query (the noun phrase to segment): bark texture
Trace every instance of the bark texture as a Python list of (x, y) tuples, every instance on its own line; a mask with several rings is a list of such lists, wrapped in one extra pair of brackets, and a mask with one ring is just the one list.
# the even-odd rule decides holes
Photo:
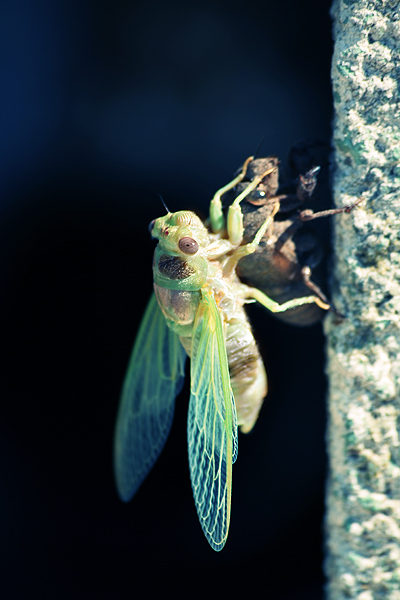
[(328, 446), (330, 469), (327, 491), (326, 543), (327, 599), (332, 600), (355, 598), (359, 600), (400, 600), (400, 448), (399, 444), (400, 316), (400, 0), (335, 0), (332, 8), (335, 44), (332, 69), (335, 112), (334, 131), (335, 150), (333, 180), (335, 201), (338, 206), (351, 203), (361, 196), (366, 200), (351, 214), (334, 218), (335, 233), (334, 302), (338, 309), (348, 316), (341, 324), (330, 317), (325, 322), (328, 344), (329, 409)]

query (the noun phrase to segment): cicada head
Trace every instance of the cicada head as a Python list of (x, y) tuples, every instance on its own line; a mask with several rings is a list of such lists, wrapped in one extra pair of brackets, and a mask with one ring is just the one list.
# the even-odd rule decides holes
[(157, 284), (170, 289), (179, 289), (198, 290), (205, 282), (208, 270), (208, 262), (204, 255), (205, 249), (209, 246), (210, 240), (208, 232), (201, 220), (195, 213), (188, 211), (181, 211), (174, 213), (170, 213), (151, 222), (149, 228), (151, 235), (159, 241), (155, 254), (153, 266), (154, 280)]
[(206, 228), (199, 217), (194, 213), (190, 211), (181, 211), (174, 213), (170, 213), (151, 222), (149, 228), (152, 237), (158, 239), (160, 245), (164, 251), (178, 255), (195, 255), (202, 247), (206, 247), (209, 243), (209, 236)]

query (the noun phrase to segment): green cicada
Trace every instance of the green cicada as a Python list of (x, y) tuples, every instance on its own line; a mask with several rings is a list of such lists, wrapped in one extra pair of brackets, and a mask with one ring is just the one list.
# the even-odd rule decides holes
[(274, 216), (269, 216), (250, 243), (243, 245), (243, 222), (240, 203), (259, 183), (267, 172), (255, 178), (230, 206), (226, 223), (223, 215), (220, 198), (225, 191), (232, 188), (243, 178), (247, 165), (247, 160), (240, 174), (229, 184), (216, 193), (210, 206), (210, 225), (212, 233), (193, 212), (181, 211), (158, 218), (150, 224), (151, 234), (158, 242), (153, 261), (154, 291), (147, 308), (136, 339), (125, 380), (117, 419), (115, 441), (115, 473), (118, 492), (122, 500), (129, 502), (161, 452), (171, 427), (175, 398), (182, 387), (186, 355), (191, 358), (191, 390), (189, 403), (187, 431), (190, 474), (195, 504), (202, 529), (211, 547), (218, 552), (226, 542), (230, 521), (232, 465), (236, 461), (238, 445), (237, 427), (246, 433), (252, 429), (267, 391), (267, 380), (264, 367), (243, 306), (256, 300), (273, 312), (280, 312), (300, 305), (314, 302), (326, 309), (330, 308), (316, 296), (299, 297), (280, 306), (257, 289), (241, 283), (236, 274), (236, 265), (240, 259), (254, 252)]

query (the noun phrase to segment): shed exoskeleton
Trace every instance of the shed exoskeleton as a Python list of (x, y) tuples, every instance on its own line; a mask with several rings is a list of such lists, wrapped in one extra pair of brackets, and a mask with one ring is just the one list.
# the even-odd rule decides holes
[[(246, 160), (238, 176), (215, 193), (211, 206), (221, 207), (222, 196), (229, 203), (234, 198), (241, 195), (253, 181), (258, 180), (257, 185), (251, 189), (241, 204), (244, 230), (243, 239), (245, 243), (251, 240), (266, 219), (271, 218), (269, 226), (253, 254), (245, 257), (238, 263), (236, 271), (241, 280), (261, 290), (272, 299), (281, 304), (293, 299), (315, 294), (325, 303), (330, 305), (330, 310), (342, 317), (322, 291), (319, 270), (324, 257), (324, 251), (319, 238), (310, 228), (304, 227), (305, 223), (323, 217), (353, 210), (361, 200), (338, 209), (324, 210), (316, 212), (304, 208), (304, 203), (310, 199), (314, 191), (321, 166), (315, 166), (307, 153), (309, 145), (313, 144), (317, 146), (317, 160), (328, 161), (326, 145), (310, 142), (300, 142), (291, 151), (290, 158), (296, 169), (306, 169), (296, 177), (296, 181), (283, 186), (279, 185), (278, 157), (256, 158), (250, 157)], [(292, 324), (301, 326), (310, 325), (321, 320), (325, 312), (317, 303), (311, 303), (293, 307), (287, 311), (275, 314), (279, 319)], [(222, 221), (210, 219), (213, 231), (218, 231)], [(317, 280), (311, 279), (313, 270), (317, 269)], [(260, 175), (266, 172), (265, 176), (259, 179)]]

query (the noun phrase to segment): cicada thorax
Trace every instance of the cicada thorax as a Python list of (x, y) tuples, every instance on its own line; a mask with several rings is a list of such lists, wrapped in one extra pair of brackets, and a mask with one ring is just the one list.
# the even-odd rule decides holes
[(155, 294), (160, 307), (166, 319), (168, 326), (180, 336), (190, 336), (200, 299), (200, 289), (206, 278), (205, 266), (200, 262), (190, 262), (179, 256), (168, 254), (162, 248), (157, 247), (154, 255), (153, 268)]

